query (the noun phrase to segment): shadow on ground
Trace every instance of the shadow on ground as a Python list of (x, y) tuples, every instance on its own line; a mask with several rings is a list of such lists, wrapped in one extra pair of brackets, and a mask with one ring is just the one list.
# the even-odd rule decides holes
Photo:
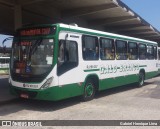
[[(23, 110), (39, 111), (42, 112), (51, 112), (59, 110), (64, 108), (68, 108), (68, 107), (82, 103), (81, 97), (75, 97), (73, 98), (72, 98), (55, 102), (51, 101), (32, 100), (28, 99), (22, 99), (18, 98), (13, 100), (8, 103), (4, 103), (0, 104), (0, 116), (4, 116), (7, 115)], [(97, 94), (95, 97), (95, 99), (96, 99), (110, 95), (120, 93), (118, 92), (123, 92), (137, 88), (138, 87), (134, 84), (130, 84), (130, 85), (121, 86), (121, 87), (114, 88), (99, 92)]]

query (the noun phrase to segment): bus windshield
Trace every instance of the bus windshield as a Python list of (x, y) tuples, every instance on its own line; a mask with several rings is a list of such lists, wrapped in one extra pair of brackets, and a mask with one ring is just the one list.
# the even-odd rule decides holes
[(53, 39), (45, 39), (39, 38), (41, 39), (22, 40), (18, 40), (13, 42), (13, 45), (11, 65), (12, 72), (15, 74), (24, 75), (42, 75), (47, 73), (51, 71), (53, 60), (54, 41)]

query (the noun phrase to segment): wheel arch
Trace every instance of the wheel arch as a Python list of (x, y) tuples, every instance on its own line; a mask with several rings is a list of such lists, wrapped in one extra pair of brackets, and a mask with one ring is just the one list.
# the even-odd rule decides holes
[(89, 79), (92, 80), (95, 85), (96, 89), (97, 92), (99, 88), (99, 76), (96, 74), (88, 74), (85, 79), (83, 84), (83, 88), (84, 87), (86, 83)]

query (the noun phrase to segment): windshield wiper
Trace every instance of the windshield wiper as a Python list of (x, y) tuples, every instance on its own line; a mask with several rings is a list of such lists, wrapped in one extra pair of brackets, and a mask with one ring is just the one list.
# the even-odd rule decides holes
[(36, 52), (37, 46), (39, 46), (42, 42), (42, 38), (38, 39), (37, 39), (35, 43), (32, 47), (32, 49), (30, 53), (33, 54), (34, 54), (35, 50)]
[(37, 40), (36, 41), (35, 43), (32, 47), (31, 49), (31, 45), (29, 48), (27, 54), (28, 59), (27, 64), (27, 66), (30, 66), (31, 64), (31, 55), (34, 54), (35, 50), (36, 52), (37, 46), (39, 46), (42, 42), (42, 38), (41, 38)]

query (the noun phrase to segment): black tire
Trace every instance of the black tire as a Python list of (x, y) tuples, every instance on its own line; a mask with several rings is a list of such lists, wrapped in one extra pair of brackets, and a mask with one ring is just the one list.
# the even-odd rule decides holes
[(140, 88), (140, 87), (144, 86), (144, 84), (145, 76), (143, 72), (140, 72), (139, 75), (138, 87)]
[(92, 80), (88, 80), (85, 85), (84, 88), (83, 95), (82, 96), (82, 100), (85, 101), (89, 101), (93, 99), (95, 95), (96, 89), (94, 84)]

